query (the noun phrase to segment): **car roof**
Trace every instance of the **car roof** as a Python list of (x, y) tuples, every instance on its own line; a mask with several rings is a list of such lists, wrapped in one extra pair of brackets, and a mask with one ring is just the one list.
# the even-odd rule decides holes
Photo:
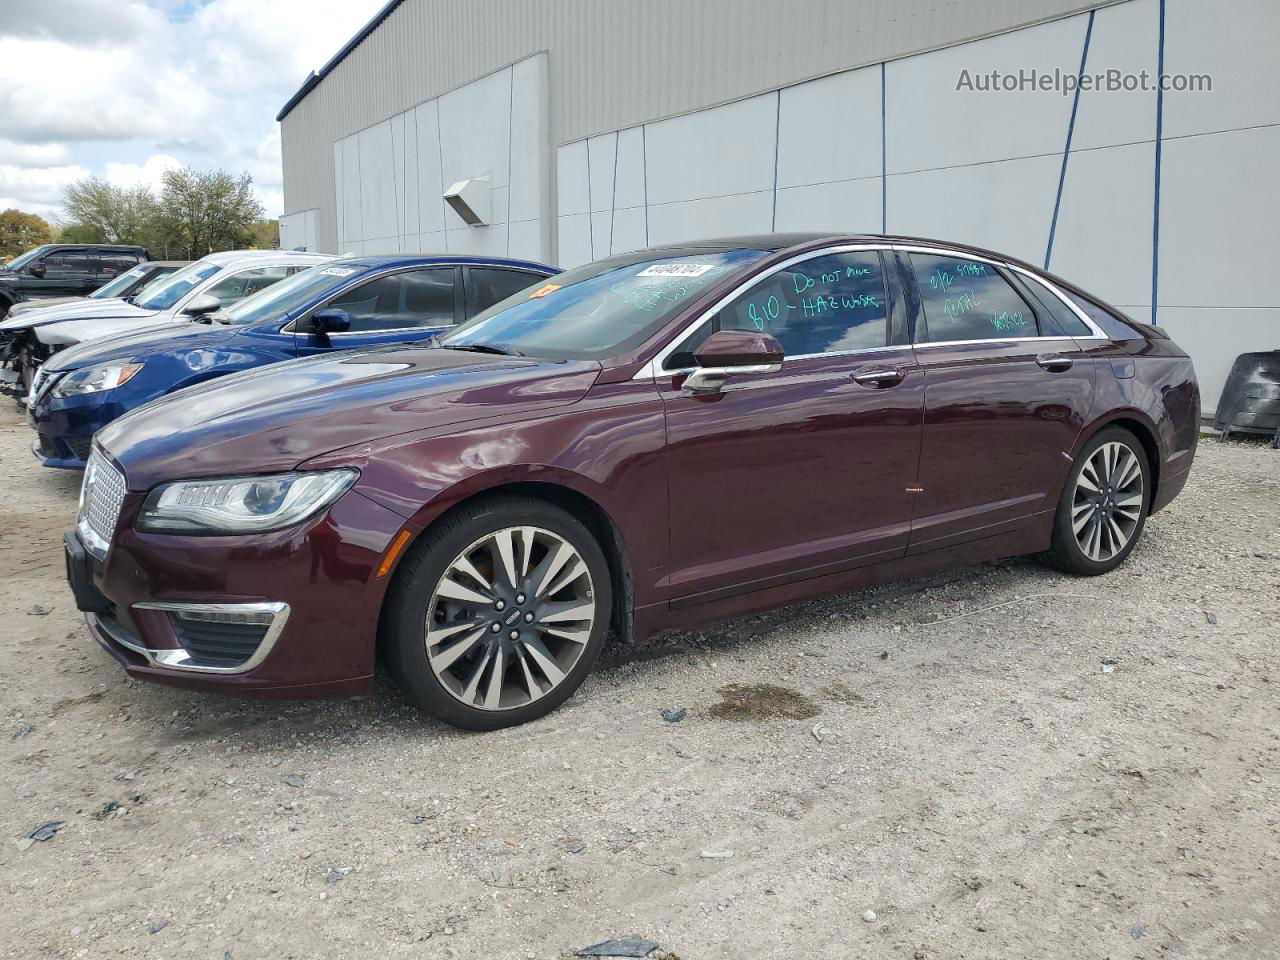
[(384, 255), (341, 258), (341, 264), (369, 268), (438, 264), (452, 264), (528, 268), (544, 271), (558, 269), (541, 263), (525, 260), (501, 257), (491, 257), (470, 255), (432, 254), (423, 253), (408, 255)]
[(308, 252), (273, 249), (275, 250), (234, 250), (211, 253), (199, 259), (204, 262), (212, 263), (221, 267), (235, 266), (260, 260), (274, 259), (294, 263), (302, 263), (312, 260), (317, 263), (334, 259), (333, 255)]
[(175, 268), (185, 266), (192, 262), (188, 260), (153, 260), (143, 262), (138, 266), (170, 266)]

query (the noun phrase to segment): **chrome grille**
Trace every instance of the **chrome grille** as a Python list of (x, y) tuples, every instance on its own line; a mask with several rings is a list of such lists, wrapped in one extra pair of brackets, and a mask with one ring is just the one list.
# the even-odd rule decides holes
[(96, 448), (91, 453), (86, 466), (81, 495), (81, 520), (103, 545), (109, 545), (117, 523), (126, 489), (124, 477)]

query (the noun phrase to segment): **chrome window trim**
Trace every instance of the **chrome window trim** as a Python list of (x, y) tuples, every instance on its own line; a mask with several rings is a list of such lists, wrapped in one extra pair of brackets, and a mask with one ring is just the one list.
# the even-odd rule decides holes
[(912, 343), (916, 348), (973, 344), (978, 343), (1003, 343), (1057, 339), (1094, 340), (1105, 340), (1109, 339), (1093, 321), (1089, 318), (1054, 285), (1049, 281), (1018, 265), (975, 254), (924, 245), (904, 244), (893, 244), (891, 248), (898, 252), (917, 253), (973, 261), (1009, 270), (1040, 284), (1065, 303), (1072, 312), (1080, 318), (1092, 332), (1092, 336), (1073, 337), (1069, 335), (1054, 337), (1041, 336), (1029, 337), (917, 342)]
[(198, 664), (184, 648), (157, 650), (130, 648), (142, 653), (152, 665), (169, 669), (198, 673), (227, 675), (245, 673), (260, 665), (270, 653), (287, 623), (290, 611), (289, 604), (280, 602), (218, 603), (140, 602), (132, 605), (132, 609), (160, 611), (170, 613), (270, 613), (273, 619), (253, 655), (243, 663), (235, 666), (214, 666)]
[[(669, 370), (662, 368), (666, 358), (695, 330), (747, 289), (792, 265), (822, 256), (853, 252), (867, 252), (894, 249), (893, 244), (871, 241), (863, 243), (844, 243), (798, 254), (776, 264), (766, 272), (754, 276), (740, 284), (719, 300), (703, 311), (672, 339), (664, 348), (633, 375), (632, 380), (655, 380), (660, 376), (679, 375), (697, 367), (688, 367)], [(799, 355), (784, 357), (783, 364), (784, 370), (787, 362), (818, 357), (842, 356), (870, 352), (878, 352), (903, 345), (888, 345), (845, 351)], [(889, 322), (886, 317), (886, 331)]]

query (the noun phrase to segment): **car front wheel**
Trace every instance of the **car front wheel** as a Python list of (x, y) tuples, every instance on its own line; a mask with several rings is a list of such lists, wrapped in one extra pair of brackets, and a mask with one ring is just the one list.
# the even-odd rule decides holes
[(1135, 436), (1123, 427), (1105, 428), (1089, 441), (1075, 461), (1063, 491), (1055, 517), (1051, 546), (1044, 558), (1050, 565), (1066, 572), (1088, 576), (1103, 574), (1115, 569), (1133, 550), (1144, 528), (1151, 496), (1150, 467), (1145, 450)]
[(422, 709), (445, 722), (468, 729), (490, 730), (524, 723), (547, 714), (569, 697), (583, 681), (605, 640), (611, 607), (609, 567), (602, 550), (586, 526), (566, 511), (537, 499), (505, 496), (466, 506), (426, 531), (402, 564), (388, 593), (383, 618), (383, 646), (397, 682)]

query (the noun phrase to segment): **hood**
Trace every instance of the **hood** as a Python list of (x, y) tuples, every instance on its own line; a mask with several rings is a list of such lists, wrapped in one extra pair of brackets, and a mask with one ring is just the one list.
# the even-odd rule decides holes
[(139, 318), (154, 316), (156, 311), (143, 310), (120, 298), (94, 299), (85, 299), (31, 311), (0, 321), (0, 331), (6, 331), (31, 328), (73, 319), (118, 317)]
[(107, 317), (64, 321), (36, 326), (34, 334), (40, 342), (55, 347), (64, 347), (117, 334), (168, 325), (174, 322), (170, 315), (145, 313), (136, 317)]
[(321, 454), (397, 435), (509, 414), (513, 415), (570, 404), (580, 400), (598, 377), (600, 364), (589, 361), (562, 362), (419, 347), (406, 347), (286, 362), (222, 378), (158, 399), (114, 421), (97, 435), (97, 440), (125, 469), (130, 490), (142, 491), (167, 480), (207, 476), (231, 476), (287, 471)]
[(21, 315), (29, 315), (32, 311), (46, 309), (55, 306), (62, 306), (72, 303), (84, 303), (89, 297), (77, 296), (68, 297), (44, 298), (29, 300), (14, 304), (9, 310), (6, 319)]
[(113, 362), (128, 363), (159, 353), (210, 346), (225, 340), (244, 328), (220, 324), (212, 325), (189, 322), (155, 324), (131, 322), (126, 332), (116, 332), (71, 346), (53, 355), (43, 366), (50, 372), (66, 371)]

